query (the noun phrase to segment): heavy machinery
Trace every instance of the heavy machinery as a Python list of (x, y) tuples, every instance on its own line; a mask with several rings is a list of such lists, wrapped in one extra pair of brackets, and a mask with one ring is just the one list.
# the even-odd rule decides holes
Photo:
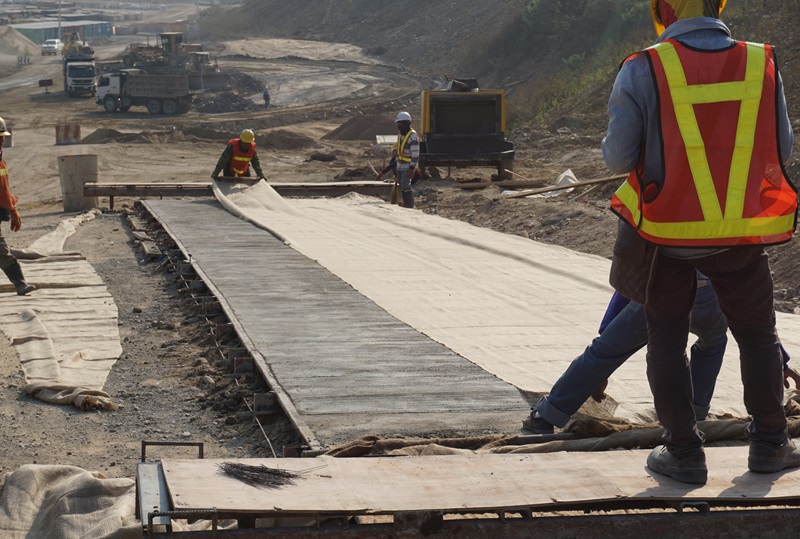
[(421, 100), (422, 110), (420, 140), (420, 161), (423, 166), (453, 166), (457, 167), (492, 166), (497, 168), (497, 179), (508, 179), (513, 166), (515, 152), (513, 143), (505, 139), (505, 93), (501, 90), (480, 90), (476, 79), (450, 79), (445, 89), (423, 91)]
[(160, 45), (140, 44), (130, 44), (121, 57), (124, 66), (144, 69), (149, 73), (180, 74), (188, 73), (190, 88), (194, 90), (223, 89), (230, 87), (230, 76), (226, 74), (221, 74), (217, 65), (212, 61), (209, 53), (202, 51), (202, 45), (183, 43), (183, 33), (177, 32), (168, 32), (159, 35)]
[(187, 112), (196, 92), (190, 88), (187, 74), (168, 74), (162, 73), (150, 74), (138, 69), (130, 69), (101, 75), (96, 98), (97, 104), (102, 105), (107, 112), (127, 111), (133, 106), (146, 106), (150, 114), (165, 114), (170, 115)]
[(97, 88), (97, 70), (94, 58), (94, 49), (82, 41), (79, 32), (70, 32), (65, 35), (65, 41), (62, 51), (62, 72), (64, 83), (64, 91), (70, 97), (80, 94), (95, 96)]
[(179, 32), (168, 32), (159, 34), (159, 44), (155, 45), (143, 44), (131, 44), (122, 55), (123, 64), (128, 67), (152, 67), (165, 66), (177, 68), (185, 67), (191, 59), (191, 53), (202, 51), (202, 45), (185, 43), (183, 34)]

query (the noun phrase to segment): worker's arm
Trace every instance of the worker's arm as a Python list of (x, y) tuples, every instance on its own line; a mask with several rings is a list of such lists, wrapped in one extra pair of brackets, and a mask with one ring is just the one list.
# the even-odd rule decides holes
[(615, 80), (608, 104), (609, 121), (606, 135), (602, 142), (602, 153), (608, 168), (612, 174), (630, 173), (636, 166), (640, 157), (642, 140), (644, 139), (646, 128), (644, 111), (640, 108), (649, 90), (645, 85), (652, 85), (647, 57), (643, 54), (628, 59), (621, 68)]
[(255, 152), (250, 162), (253, 168), (256, 173), (257, 178), (266, 180), (266, 177), (261, 167), (257, 152)]
[(414, 171), (418, 168), (420, 153), (420, 141), (417, 133), (413, 132), (408, 142), (410, 149), (411, 156), (411, 161), (409, 165), (410, 175), (412, 178)]
[(222, 171), (228, 171), (230, 163), (232, 159), (233, 153), (233, 148), (231, 144), (228, 144), (219, 159), (212, 174), (212, 178), (215, 179), (219, 176)]

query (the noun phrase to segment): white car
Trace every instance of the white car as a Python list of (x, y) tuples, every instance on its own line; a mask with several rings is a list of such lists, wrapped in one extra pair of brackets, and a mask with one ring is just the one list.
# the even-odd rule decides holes
[(41, 46), (41, 55), (56, 55), (60, 53), (63, 49), (63, 42), (59, 39), (47, 39)]

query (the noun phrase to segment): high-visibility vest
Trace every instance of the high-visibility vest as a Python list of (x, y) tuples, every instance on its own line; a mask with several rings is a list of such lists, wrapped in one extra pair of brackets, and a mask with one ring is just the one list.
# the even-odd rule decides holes
[(416, 133), (412, 128), (404, 136), (399, 134), (395, 146), (397, 153), (397, 159), (404, 162), (409, 163), (412, 161), (409, 150), (409, 156), (405, 156), (406, 145), (411, 136)]
[(16, 211), (16, 203), (18, 202), (18, 198), (12, 194), (10, 190), (8, 170), (4, 159), (0, 158), (0, 221), (7, 221), (11, 220), (10, 213), (12, 210)]
[(232, 145), (233, 153), (230, 167), (234, 176), (243, 176), (247, 174), (249, 169), (249, 164), (255, 154), (256, 146), (255, 141), (246, 145), (248, 148), (246, 152), (241, 151), (239, 138), (229, 140), (228, 144)]
[(647, 240), (661, 245), (706, 247), (780, 243), (790, 240), (796, 223), (797, 191), (787, 177), (780, 154), (777, 137), (776, 67), (774, 50), (771, 46), (741, 42), (721, 51), (703, 51), (688, 48), (673, 40), (667, 40), (646, 50), (658, 91), (661, 141), (647, 141), (651, 144), (661, 144), (664, 167), (663, 178), (643, 178), (644, 165), (642, 161), (612, 197), (612, 210), (634, 227)]

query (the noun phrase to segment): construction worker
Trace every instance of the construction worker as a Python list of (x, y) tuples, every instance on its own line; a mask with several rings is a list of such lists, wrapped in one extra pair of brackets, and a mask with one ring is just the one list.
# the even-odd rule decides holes
[(420, 145), (418, 135), (411, 127), (411, 115), (407, 112), (400, 112), (396, 118), (396, 125), (399, 132), (396, 143), (393, 148), (393, 157), (396, 161), (396, 174), (403, 201), (404, 208), (414, 208), (414, 199), (411, 187), (411, 181), (417, 170), (419, 162)]
[[(648, 343), (647, 321), (643, 305), (631, 301), (615, 292), (600, 325), (599, 334), (579, 357), (575, 359), (554, 385), (548, 395), (540, 399), (523, 423), (523, 429), (536, 434), (552, 434), (555, 426), (563, 428), (589, 397), (600, 403), (604, 398), (607, 380), (624, 362)], [(717, 377), (721, 368), (727, 342), (727, 324), (711, 284), (702, 274), (698, 274), (697, 292), (691, 314), (690, 331), (699, 338), (692, 346), (690, 365), (695, 417), (699, 421), (705, 419), (708, 415)], [(790, 380), (794, 381), (795, 387), (800, 387), (800, 374), (788, 366), (789, 354), (781, 347), (784, 363), (784, 386), (790, 388)]]
[(225, 149), (219, 159), (211, 176), (215, 181), (223, 171), (226, 177), (239, 177), (250, 176), (250, 164), (254, 170), (258, 179), (266, 179), (261, 167), (256, 150), (255, 136), (253, 131), (249, 129), (245, 129), (241, 132), (240, 137), (229, 140)]
[(789, 437), (783, 403), (782, 363), (773, 298), (773, 282), (764, 246), (790, 241), (796, 224), (797, 192), (785, 174), (784, 164), (791, 154), (793, 134), (772, 46), (734, 40), (720, 17), (727, 0), (650, 0), (651, 14), (659, 37), (655, 45), (624, 60), (609, 98), (609, 126), (601, 148), (611, 173), (631, 173), (612, 198), (611, 208), (621, 218), (613, 255), (610, 282), (620, 293), (644, 305), (648, 329), (647, 373), (658, 417), (665, 430), (663, 442), (647, 456), (649, 470), (689, 484), (706, 484), (708, 473), (704, 449), (704, 435), (698, 430), (692, 405), (692, 383), (686, 351), (691, 310), (697, 288), (695, 272), (700, 271), (711, 281), (731, 332), (739, 346), (745, 406), (752, 419), (746, 430), (750, 442), (747, 466), (751, 472), (771, 473), (800, 466), (800, 451)]
[[(4, 119), (0, 117), (0, 221), (10, 221), (12, 232), (19, 232), (22, 223), (21, 217), (16, 207), (18, 198), (12, 194), (10, 188), (8, 170), (3, 157), (2, 147), (6, 137), (11, 135)], [(37, 288), (33, 285), (27, 283), (24, 278), (20, 264), (11, 252), (7, 243), (0, 229), (0, 267), (13, 284), (18, 295), (26, 295)]]
[(264, 106), (265, 108), (269, 107), (269, 106), (271, 99), (269, 88), (265, 85), (262, 96), (264, 101)]

